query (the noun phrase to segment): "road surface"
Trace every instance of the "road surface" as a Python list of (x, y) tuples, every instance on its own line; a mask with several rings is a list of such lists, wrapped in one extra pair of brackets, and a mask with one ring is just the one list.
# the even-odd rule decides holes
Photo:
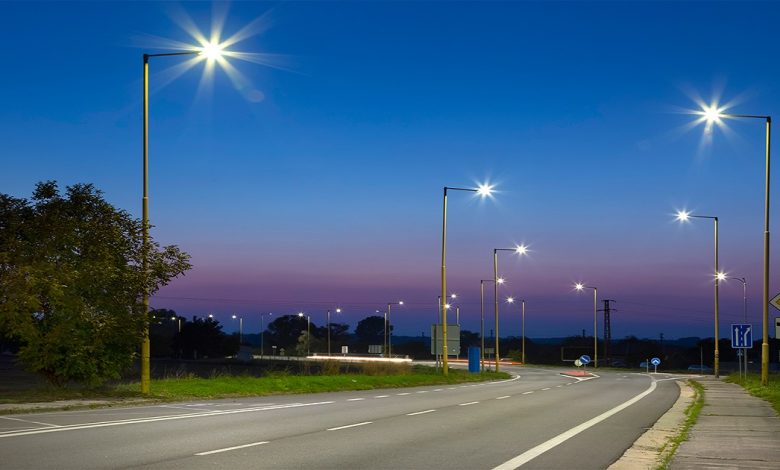
[(187, 469), (210, 468), (304, 468), (465, 469), (521, 468), (603, 469), (616, 459), (675, 402), (679, 392), (673, 376), (598, 371), (599, 377), (586, 380), (561, 375), (559, 370), (505, 367), (506, 371), (519, 375), (507, 381), (461, 385), (201, 401), (149, 406), (0, 416), (0, 459), (2, 468), (170, 468)]

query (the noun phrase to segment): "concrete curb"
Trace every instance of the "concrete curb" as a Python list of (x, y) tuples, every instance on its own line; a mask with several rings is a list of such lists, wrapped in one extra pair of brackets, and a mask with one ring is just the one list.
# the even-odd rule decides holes
[(674, 404), (652, 427), (639, 437), (629, 449), (614, 463), (607, 469), (618, 470), (654, 469), (659, 467), (669, 450), (665, 445), (679, 432), (686, 418), (685, 411), (693, 401), (694, 391), (690, 385), (682, 381), (676, 381), (680, 389), (680, 395)]

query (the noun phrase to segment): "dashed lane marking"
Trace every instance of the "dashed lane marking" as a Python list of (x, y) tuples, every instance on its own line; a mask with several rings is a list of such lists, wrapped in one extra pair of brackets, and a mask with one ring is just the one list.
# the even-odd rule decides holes
[(234, 450), (266, 444), (270, 441), (261, 441), (258, 442), (242, 445), (225, 448), (193, 454), (199, 456), (203, 456), (218, 453)]
[(334, 431), (339, 430), (356, 427), (371, 424), (373, 423), (369, 421), (370, 422), (364, 422), (358, 423), (342, 426), (332, 428), (328, 428), (327, 431)]
[(413, 416), (425, 414), (434, 412), (437, 410), (433, 409), (428, 409), (430, 410), (418, 411), (420, 412), (407, 413), (407, 416)]

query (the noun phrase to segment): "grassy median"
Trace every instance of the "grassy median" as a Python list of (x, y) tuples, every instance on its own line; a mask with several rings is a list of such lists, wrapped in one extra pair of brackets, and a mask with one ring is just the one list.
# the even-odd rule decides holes
[(275, 372), (263, 377), (221, 375), (205, 378), (190, 376), (156, 379), (151, 381), (151, 396), (142, 396), (139, 382), (122, 383), (97, 389), (43, 387), (32, 390), (0, 394), (0, 403), (14, 404), (63, 400), (121, 400), (139, 398), (148, 398), (169, 401), (192, 399), (207, 399), (287, 394), (296, 394), (422, 386), (507, 379), (511, 375), (504, 373), (486, 372), (474, 374), (458, 369), (450, 369), (448, 378), (430, 367), (404, 365), (392, 367), (366, 367), (352, 373), (341, 373), (327, 368), (318, 374), (307, 375)]

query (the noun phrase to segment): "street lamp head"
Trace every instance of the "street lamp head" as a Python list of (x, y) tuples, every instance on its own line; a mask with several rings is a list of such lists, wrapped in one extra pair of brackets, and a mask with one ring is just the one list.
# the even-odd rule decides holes
[(304, 313), (303, 312), (299, 312), (298, 315), (298, 317), (303, 317), (304, 315)]
[(341, 313), (341, 309), (340, 308), (336, 308), (336, 313)]
[(527, 253), (528, 249), (524, 244), (521, 244), (516, 246), (515, 252), (520, 255), (523, 255)]
[(716, 278), (718, 281), (722, 281), (727, 279), (727, 274), (723, 272), (717, 272), (716, 274)]
[(505, 279), (503, 278), (499, 278), (495, 281), (499, 284), (503, 284), (505, 283)]
[(575, 287), (576, 290), (581, 291), (585, 288), (584, 284), (580, 283), (576, 283), (574, 287)]
[(690, 216), (690, 211), (681, 210), (677, 212), (676, 216), (676, 220), (683, 222), (687, 222), (689, 220)]
[(512, 303), (514, 302), (514, 298), (512, 297), (508, 297), (507, 300), (507, 302), (511, 304)]
[(444, 306), (444, 308), (445, 310), (450, 309), (451, 305), (449, 303), (445, 303)]
[(209, 314), (208, 316), (209, 318), (213, 318), (213, 314)]
[(232, 319), (236, 319), (237, 317), (234, 313), (232, 316)]
[(171, 320), (176, 320), (176, 318), (177, 317), (173, 316), (172, 315)]
[(488, 197), (492, 196), (494, 185), (486, 184), (488, 183), (482, 183), (484, 184), (479, 184), (476, 193), (481, 197)]
[(455, 299), (457, 298), (457, 294), (453, 293), (453, 295), (452, 293), (450, 297), (451, 299)]
[(709, 106), (702, 106), (702, 109), (700, 113), (703, 117), (704, 121), (710, 124), (715, 123), (719, 123), (722, 116), (722, 109), (717, 107), (716, 105), (711, 105)]
[(404, 301), (399, 301), (398, 304), (400, 305), (404, 305)]
[(203, 45), (200, 49), (199, 54), (204, 57), (208, 60), (213, 61), (222, 58), (224, 52), (222, 44), (211, 42)]

